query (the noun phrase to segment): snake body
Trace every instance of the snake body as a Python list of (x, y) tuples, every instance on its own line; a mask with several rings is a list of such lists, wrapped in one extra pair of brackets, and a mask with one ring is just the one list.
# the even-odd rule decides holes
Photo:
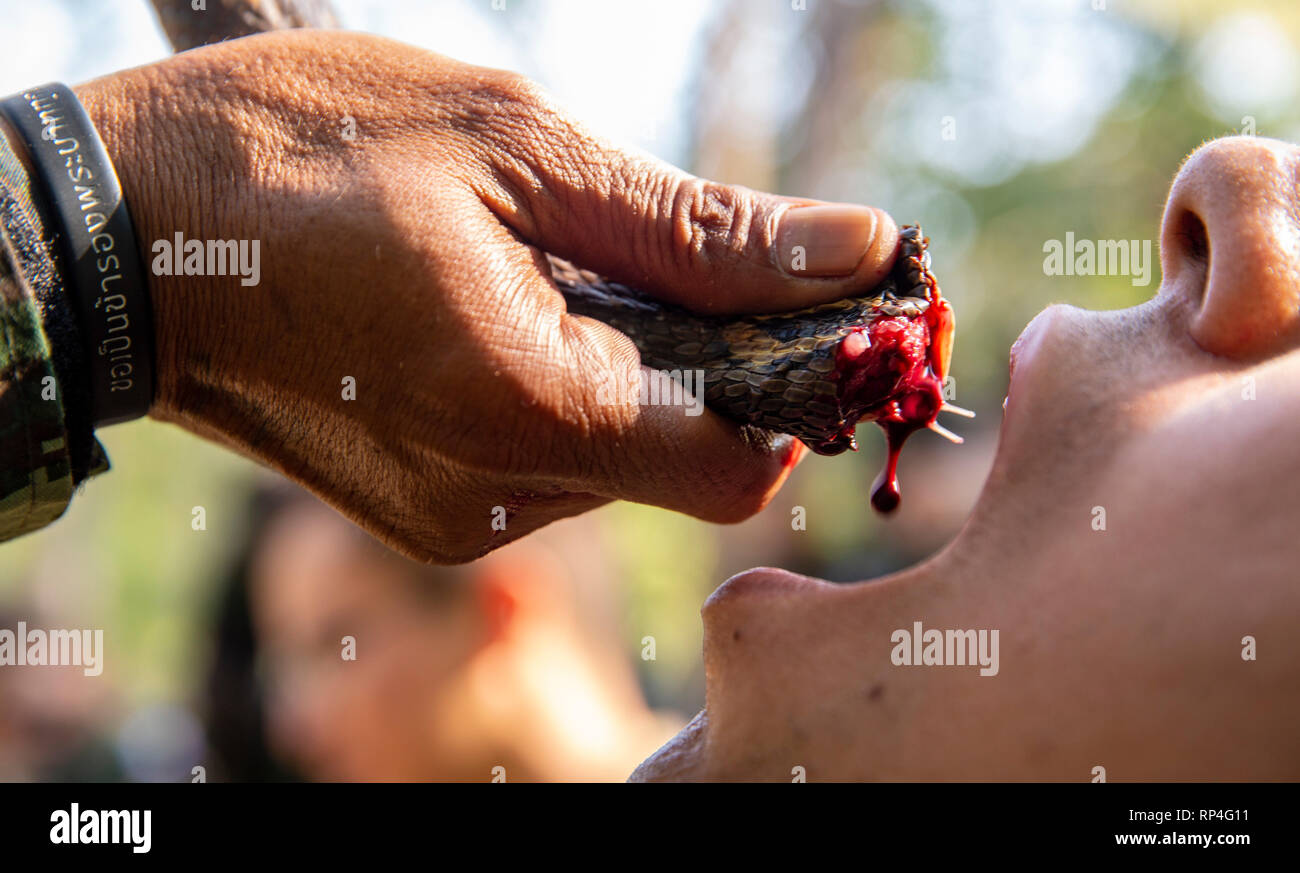
[[(645, 365), (658, 371), (702, 371), (704, 404), (734, 421), (796, 436), (820, 454), (835, 454), (856, 446), (852, 433), (858, 420), (899, 421), (906, 417), (900, 404), (927, 378), (941, 383), (946, 374), (952, 327), (950, 310), (929, 270), (928, 242), (917, 225), (901, 227), (898, 257), (888, 277), (865, 294), (789, 313), (735, 317), (700, 316), (551, 257), (552, 271), (570, 312), (595, 318), (626, 334), (635, 344)], [(884, 327), (894, 328), (895, 344), (873, 355), (847, 356), (845, 340), (856, 333), (852, 349), (883, 343)], [(941, 400), (931, 399), (923, 413), (931, 422)]]

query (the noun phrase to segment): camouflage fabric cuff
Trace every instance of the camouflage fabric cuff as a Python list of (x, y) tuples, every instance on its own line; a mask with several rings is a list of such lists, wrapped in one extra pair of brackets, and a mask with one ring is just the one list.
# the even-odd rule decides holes
[(25, 168), (9, 149), (6, 137), (0, 134), (0, 541), (38, 529), (62, 514), (81, 479), (108, 470), (108, 461), (101, 445), (92, 437), (85, 387), (77, 385), (75, 361), (80, 353), (80, 341), (70, 312), (60, 310), (60, 278), (48, 249), (46, 227), (33, 196)]

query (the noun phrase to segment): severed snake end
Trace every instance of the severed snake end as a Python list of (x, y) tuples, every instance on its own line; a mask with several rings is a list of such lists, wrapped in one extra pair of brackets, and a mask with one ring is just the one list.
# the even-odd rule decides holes
[(704, 402), (710, 409), (734, 421), (796, 436), (815, 453), (832, 456), (857, 448), (855, 433), (858, 422), (873, 421), (885, 431), (888, 447), (886, 463), (873, 488), (872, 505), (884, 514), (900, 505), (896, 463), (903, 443), (916, 430), (927, 429), (960, 443), (960, 438), (935, 422), (940, 411), (962, 415), (968, 412), (945, 402), (943, 387), (948, 377), (955, 332), (954, 313), (929, 268), (928, 241), (917, 224), (900, 227), (899, 252), (889, 276), (863, 295), (788, 313), (723, 318), (698, 315), (658, 301), (654, 297), (551, 256), (552, 275), (570, 313), (596, 318), (626, 334), (636, 346), (646, 367), (671, 373), (699, 373)]

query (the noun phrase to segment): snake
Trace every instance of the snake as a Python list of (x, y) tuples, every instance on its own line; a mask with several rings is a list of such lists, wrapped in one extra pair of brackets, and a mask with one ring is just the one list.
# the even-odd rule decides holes
[(928, 239), (917, 224), (900, 226), (897, 255), (886, 277), (863, 294), (786, 313), (719, 317), (697, 314), (548, 254), (552, 275), (570, 313), (594, 318), (625, 334), (635, 344), (644, 366), (678, 377), (693, 372), (705, 406), (736, 423), (794, 436), (819, 455), (835, 455), (858, 448), (855, 426), (864, 421), (877, 423), (885, 432), (888, 448), (885, 466), (872, 487), (871, 505), (884, 515), (898, 508), (901, 497), (897, 477), (898, 454), (909, 434), (926, 427), (958, 443), (961, 439), (936, 422), (940, 410), (971, 416), (970, 412), (947, 402), (944, 395), (955, 333), (955, 317), (932, 272)]

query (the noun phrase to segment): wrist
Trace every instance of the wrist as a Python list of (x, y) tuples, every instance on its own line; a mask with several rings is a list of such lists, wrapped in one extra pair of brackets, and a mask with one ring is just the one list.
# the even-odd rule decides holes
[(241, 151), (259, 140), (247, 116), (214, 94), (216, 71), (196, 53), (94, 80), (75, 89), (98, 130), (117, 172), (135, 224), (137, 242), (153, 304), (157, 383), (150, 415), (211, 436), (224, 428), (220, 398), (231, 399), (225, 383), (241, 380), (231, 375), (252, 363), (246, 354), (237, 363), (231, 360), (248, 326), (253, 296), (230, 288), (226, 276), (191, 275), (189, 270), (159, 270), (155, 244), (162, 240), (172, 247), (178, 236), (189, 242), (256, 237), (256, 198), (245, 198), (249, 172)]
[(169, 171), (165, 147), (149, 121), (149, 101), (140, 94), (137, 82), (130, 81), (131, 73), (101, 79), (74, 89), (101, 138), (115, 170), (135, 229), (136, 254), (142, 267), (152, 306), (155, 378), (154, 402), (149, 411), (152, 415), (163, 395), (175, 352), (174, 331), (179, 316), (176, 296), (160, 285), (150, 269), (150, 246), (162, 227), (177, 220), (164, 207)]
[(66, 302), (75, 316), (83, 365), (72, 381), (89, 385), (93, 425), (104, 426), (147, 415), (154, 394), (154, 331), (148, 285), (129, 212), (115, 169), (92, 118), (76, 96), (61, 83), (34, 86), (0, 100), (0, 110), (9, 125), (10, 141), (18, 140), (39, 190), (52, 252), (57, 260), (63, 294), (47, 303)]
[[(137, 225), (137, 238), (154, 303), (157, 385), (150, 416), (245, 451), (257, 440), (275, 405), (272, 388), (286, 376), (276, 354), (288, 339), (283, 329), (270, 325), (281, 302), (267, 296), (267, 276), (260, 287), (244, 287), (234, 271), (191, 270), (177, 240), (203, 243), (205, 255), (216, 242), (257, 240), (276, 224), (265, 219), (272, 172), (278, 163), (256, 105), (231, 92), (229, 67), (212, 59), (210, 50), (198, 50), (147, 67), (125, 71), (84, 84), (76, 89), (107, 145)], [(167, 257), (154, 248), (165, 242)]]

